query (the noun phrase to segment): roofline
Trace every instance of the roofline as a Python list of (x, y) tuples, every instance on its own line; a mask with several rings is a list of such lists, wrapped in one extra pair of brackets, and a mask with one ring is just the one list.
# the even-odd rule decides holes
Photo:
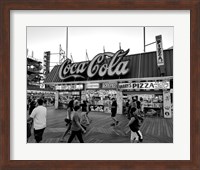
[[(144, 52), (132, 54), (128, 54), (127, 56), (131, 56), (145, 54), (152, 53), (156, 53), (156, 51), (147, 51), (149, 52)], [(172, 48), (170, 49), (163, 49), (163, 51), (169, 51), (174, 49)]]
[(81, 84), (88, 83), (95, 83), (110, 82), (116, 82), (131, 81), (142, 81), (157, 80), (169, 80), (173, 79), (173, 76), (167, 76), (165, 77), (154, 77), (138, 78), (134, 78), (122, 79), (118, 79), (102, 80), (92, 80), (86, 81), (88, 80), (84, 81), (78, 81), (62, 82), (53, 82), (45, 83), (43, 84), (52, 85), (67, 84), (78, 84), (83, 83)]

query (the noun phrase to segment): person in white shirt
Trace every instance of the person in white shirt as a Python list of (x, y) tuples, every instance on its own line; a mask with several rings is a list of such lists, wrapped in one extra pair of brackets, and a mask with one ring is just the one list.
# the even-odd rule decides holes
[(45, 129), (46, 127), (46, 121), (47, 111), (46, 107), (43, 106), (44, 101), (42, 99), (38, 99), (37, 104), (38, 102), (38, 105), (32, 112), (28, 120), (28, 122), (31, 121), (33, 122), (34, 132), (34, 136), (37, 143), (41, 142), (42, 141), (42, 137)]

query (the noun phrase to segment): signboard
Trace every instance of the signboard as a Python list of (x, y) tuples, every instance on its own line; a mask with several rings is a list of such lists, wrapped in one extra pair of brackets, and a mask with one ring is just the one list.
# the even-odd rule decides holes
[(102, 105), (90, 105), (89, 108), (90, 111), (93, 111), (104, 112), (104, 106)]
[(122, 90), (136, 90), (141, 89), (145, 90), (156, 89), (170, 89), (170, 82), (168, 81), (162, 81), (158, 82), (143, 82), (127, 83), (120, 83), (118, 84), (118, 88)]
[[(65, 60), (61, 65), (59, 71), (59, 77), (62, 81), (63, 80), (70, 78), (83, 78), (81, 79), (91, 78), (95, 76), (103, 77), (106, 76), (116, 76), (114, 75), (121, 76), (127, 74), (129, 71), (128, 65), (130, 60), (126, 60), (122, 58), (127, 55), (129, 51), (129, 49), (125, 51), (124, 50), (120, 50), (115, 53), (107, 52), (101, 53), (97, 55), (89, 62), (88, 61), (77, 63), (72, 63), (70, 59)], [(109, 60), (106, 58), (110, 58)], [(107, 62), (104, 61), (109, 61)]]
[(55, 89), (58, 90), (82, 90), (83, 88), (83, 84), (75, 84), (71, 85), (61, 85), (55, 86)]
[(78, 95), (79, 96), (80, 95), (80, 91), (74, 91), (70, 94), (74, 95)]
[(45, 91), (35, 90), (27, 90), (27, 93), (36, 93), (49, 94), (56, 94), (56, 92), (49, 91)]
[(172, 118), (171, 105), (171, 99), (170, 92), (168, 89), (167, 91), (163, 91), (163, 102), (164, 114), (164, 118)]
[(86, 84), (86, 89), (98, 89), (100, 87), (99, 83), (88, 83), (90, 84)]
[(156, 36), (156, 47), (157, 61), (157, 65), (159, 66), (163, 66), (164, 64), (164, 58), (163, 49), (162, 40), (162, 36), (160, 35), (158, 36)]
[(117, 83), (109, 83), (105, 82), (107, 83), (102, 83), (102, 88), (105, 89), (116, 89), (117, 87)]
[(45, 77), (49, 74), (50, 70), (50, 51), (46, 51), (45, 53), (44, 51), (44, 62), (43, 69), (43, 73)]

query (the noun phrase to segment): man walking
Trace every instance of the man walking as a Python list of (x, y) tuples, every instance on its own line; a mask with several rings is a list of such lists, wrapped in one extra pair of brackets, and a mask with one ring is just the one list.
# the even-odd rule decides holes
[(111, 117), (113, 120), (114, 122), (110, 125), (113, 126), (118, 125), (119, 121), (116, 119), (117, 109), (117, 103), (115, 98), (112, 99), (111, 113)]
[(28, 117), (28, 122), (32, 121), (33, 122), (34, 132), (34, 136), (37, 143), (38, 143), (43, 140), (42, 139), (43, 134), (46, 127), (46, 121), (47, 111), (46, 107), (43, 106), (44, 102), (42, 99), (38, 99), (37, 101), (38, 105), (32, 112), (29, 118)]

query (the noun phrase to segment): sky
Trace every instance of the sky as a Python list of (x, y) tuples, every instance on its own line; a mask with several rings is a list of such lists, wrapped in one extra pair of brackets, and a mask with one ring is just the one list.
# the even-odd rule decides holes
[[(129, 55), (130, 54), (144, 53), (144, 34), (143, 27), (27, 27), (27, 42), (28, 56), (32, 55), (33, 50), (33, 57), (43, 62), (44, 51), (49, 51), (54, 54), (51, 55), (51, 70), (54, 65), (58, 63), (59, 59), (59, 45), (61, 45), (63, 51), (64, 50), (68, 57), (72, 56), (74, 62), (85, 61), (86, 59), (86, 50), (90, 60), (98, 54), (103, 52), (103, 48), (107, 52), (111, 52), (115, 53), (119, 48), (121, 43), (121, 49), (125, 50), (130, 49)], [(173, 46), (173, 27), (145, 27), (145, 44), (155, 42), (155, 36), (162, 35), (163, 46), (164, 50)], [(156, 51), (156, 47), (155, 43), (146, 47), (145, 52)]]

